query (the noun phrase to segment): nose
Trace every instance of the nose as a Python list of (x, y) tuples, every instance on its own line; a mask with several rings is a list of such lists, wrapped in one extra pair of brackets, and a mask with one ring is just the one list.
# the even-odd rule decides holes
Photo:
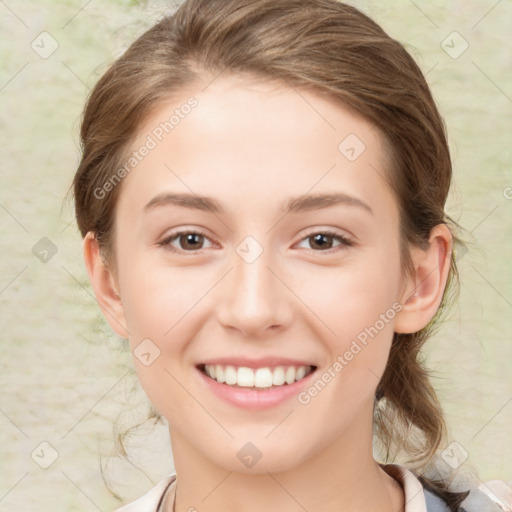
[(284, 284), (285, 279), (278, 270), (276, 259), (267, 256), (268, 252), (264, 251), (252, 262), (247, 261), (236, 252), (232, 260), (233, 270), (223, 279), (223, 283), (218, 291), (216, 308), (218, 321), (224, 328), (237, 330), (242, 337), (261, 337), (283, 329), (291, 322), (293, 311), (293, 295), (289, 288), (291, 283)]

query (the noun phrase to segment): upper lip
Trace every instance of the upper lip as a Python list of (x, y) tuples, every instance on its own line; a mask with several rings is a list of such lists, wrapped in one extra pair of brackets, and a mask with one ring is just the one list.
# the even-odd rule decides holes
[(216, 365), (255, 368), (285, 366), (293, 366), (297, 367), (302, 366), (311, 366), (316, 367), (311, 362), (307, 362), (295, 359), (276, 356), (270, 356), (252, 359), (241, 357), (222, 357), (205, 360), (197, 366), (208, 365)]

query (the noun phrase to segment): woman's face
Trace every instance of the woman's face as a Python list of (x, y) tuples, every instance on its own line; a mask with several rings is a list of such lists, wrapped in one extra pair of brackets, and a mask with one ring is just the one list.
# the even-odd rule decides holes
[[(138, 163), (121, 182), (122, 189), (116, 208), (115, 254), (122, 315), (118, 320), (127, 328), (137, 374), (150, 400), (168, 420), (176, 458), (181, 453), (232, 471), (275, 471), (298, 466), (328, 448), (359, 445), (370, 450), (374, 393), (386, 365), (398, 312), (405, 297), (399, 255), (399, 220), (397, 203), (384, 177), (386, 173), (384, 151), (378, 130), (361, 117), (321, 96), (276, 82), (261, 82), (237, 76), (216, 79), (205, 88), (189, 89), (162, 106), (146, 120), (133, 147)], [(215, 368), (215, 376), (232, 384), (219, 383), (201, 370)], [(288, 368), (306, 367), (296, 373)]]

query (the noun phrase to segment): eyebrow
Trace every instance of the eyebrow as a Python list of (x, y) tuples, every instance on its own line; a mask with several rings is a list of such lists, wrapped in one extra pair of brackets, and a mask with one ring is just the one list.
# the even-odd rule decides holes
[[(343, 193), (334, 193), (330, 194), (315, 194), (305, 195), (293, 198), (288, 201), (284, 208), (285, 213), (290, 213), (316, 210), (336, 205), (345, 205), (358, 207), (372, 214), (374, 214), (370, 206), (361, 200), (353, 196)], [(161, 193), (153, 198), (144, 206), (143, 211), (147, 212), (157, 207), (173, 205), (210, 212), (216, 214), (224, 214), (225, 212), (220, 203), (211, 197), (185, 193)]]

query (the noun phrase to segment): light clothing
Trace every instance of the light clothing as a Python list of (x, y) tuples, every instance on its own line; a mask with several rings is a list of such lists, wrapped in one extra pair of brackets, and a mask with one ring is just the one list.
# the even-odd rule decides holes
[[(404, 490), (405, 502), (405, 512), (449, 512), (448, 506), (436, 495), (424, 487), (415, 475), (405, 467), (397, 464), (380, 464), (381, 468), (398, 481)], [(116, 510), (115, 512), (165, 512), (170, 512), (175, 499), (176, 483), (176, 474), (173, 474), (161, 481), (148, 492), (136, 500)], [(504, 512), (502, 508), (488, 496), (477, 489), (471, 489), (470, 495), (466, 498), (462, 504), (461, 512)]]

